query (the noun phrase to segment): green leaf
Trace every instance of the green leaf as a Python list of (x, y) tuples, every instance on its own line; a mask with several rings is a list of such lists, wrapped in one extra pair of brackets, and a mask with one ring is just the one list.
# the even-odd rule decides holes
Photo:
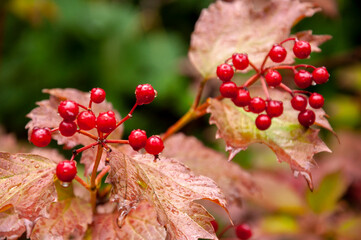
[(290, 216), (284, 215), (276, 215), (274, 216), (269, 216), (264, 218), (261, 223), (261, 227), (264, 232), (272, 234), (294, 234), (298, 233), (299, 229), (299, 228), (298, 224), (295, 219)]

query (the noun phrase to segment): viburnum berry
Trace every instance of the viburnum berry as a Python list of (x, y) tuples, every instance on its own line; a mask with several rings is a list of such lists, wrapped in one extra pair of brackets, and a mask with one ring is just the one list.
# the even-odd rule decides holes
[(279, 63), (284, 61), (287, 55), (287, 52), (285, 48), (280, 45), (276, 44), (272, 47), (272, 48), (270, 52), (269, 51), (269, 56), (273, 62)]
[(264, 114), (260, 114), (260, 116), (259, 114), (255, 121), (256, 127), (260, 130), (265, 130), (269, 128), (271, 124), (271, 117), (267, 116), (269, 115)]
[(300, 88), (306, 88), (310, 86), (312, 82), (312, 74), (305, 70), (301, 69), (294, 75), (294, 80), (296, 85)]
[(311, 110), (307, 109), (305, 110), (300, 112), (298, 116), (298, 120), (300, 124), (306, 127), (308, 127), (312, 125), (315, 121), (315, 113)]
[(249, 64), (249, 62), (248, 55), (246, 54), (238, 53), (234, 53), (232, 56), (232, 62), (234, 67), (239, 70), (243, 70), (247, 68)]
[(218, 78), (224, 82), (230, 81), (232, 78), (234, 74), (234, 71), (232, 66), (228, 64), (222, 64), (217, 67), (216, 75), (217, 73)]
[(216, 220), (212, 220), (211, 223), (215, 233), (216, 231), (217, 233), (218, 228), (219, 228), (218, 224)]
[(46, 147), (51, 141), (51, 133), (49, 129), (47, 128), (34, 128), (31, 134), (30, 140), (35, 146), (40, 147)]
[(115, 113), (112, 111), (106, 111), (108, 112), (103, 112), (98, 115), (96, 122), (98, 130), (104, 133), (109, 133), (113, 131), (116, 127), (116, 122)]
[(267, 102), (266, 111), (268, 116), (272, 118), (272, 117), (276, 117), (280, 116), (283, 112), (283, 102), (279, 101), (271, 100)]
[(323, 107), (324, 103), (324, 99), (322, 95), (317, 93), (312, 93), (309, 98), (309, 103), (312, 108), (318, 109)]
[(329, 78), (330, 75), (325, 67), (321, 67), (317, 68), (312, 72), (313, 80), (318, 84), (322, 84), (327, 82)]
[(164, 147), (164, 145), (162, 139), (158, 136), (152, 135), (154, 136), (149, 137), (146, 142), (145, 148), (146, 152), (153, 155), (157, 155), (163, 151)]
[(270, 69), (272, 70), (269, 70), (265, 76), (266, 81), (269, 86), (274, 87), (279, 86), (282, 81), (282, 77), (280, 73), (278, 71), (274, 70)]
[(220, 87), (219, 89), (222, 96), (226, 98), (232, 98), (237, 96), (238, 89), (236, 83), (232, 82), (233, 81), (229, 81), (227, 82), (223, 82)]
[(128, 138), (130, 146), (136, 151), (140, 150), (140, 149), (145, 147), (147, 140), (147, 136), (145, 131), (140, 129), (136, 129), (138, 130), (133, 130), (130, 134)]
[(103, 89), (99, 88), (93, 88), (91, 91), (91, 101), (98, 104), (104, 101), (106, 96), (106, 92)]
[(236, 234), (237, 237), (242, 240), (247, 240), (251, 238), (252, 237), (252, 233), (251, 229), (248, 224), (241, 224), (237, 226), (236, 226), (235, 230)]
[(260, 97), (255, 97), (251, 99), (249, 106), (249, 110), (254, 113), (260, 113), (264, 111), (266, 107), (266, 103), (265, 100), (264, 100)]
[(76, 123), (72, 121), (70, 122), (66, 121), (62, 121), (59, 125), (59, 131), (61, 135), (68, 137), (72, 136), (76, 133), (77, 129), (77, 127)]
[(236, 97), (232, 98), (233, 103), (237, 106), (239, 107), (243, 107), (248, 106), (251, 100), (250, 94), (248, 90), (244, 89), (238, 89), (238, 91)]
[(80, 129), (85, 130), (89, 130), (93, 129), (96, 125), (96, 118), (93, 112), (91, 111), (84, 111), (80, 112), (77, 118), (77, 122)]
[(291, 104), (293, 108), (294, 109), (300, 111), (302, 111), (306, 109), (307, 105), (307, 100), (304, 96), (300, 95), (295, 95), (291, 100)]
[(71, 182), (75, 177), (77, 173), (76, 161), (72, 161), (66, 160), (61, 162), (57, 165), (56, 172), (56, 174), (58, 179), (63, 182)]
[(69, 100), (61, 101), (58, 107), (58, 112), (63, 119), (67, 121), (74, 121), (76, 118), (79, 112), (79, 107), (77, 103), (73, 101)]
[(306, 58), (310, 55), (311, 51), (311, 46), (307, 41), (297, 40), (296, 40), (293, 47), (293, 52), (297, 58), (301, 59), (305, 59)]
[(138, 105), (148, 104), (152, 102), (156, 96), (157, 92), (154, 89), (150, 84), (141, 84), (143, 85), (138, 85), (136, 88), (135, 93)]

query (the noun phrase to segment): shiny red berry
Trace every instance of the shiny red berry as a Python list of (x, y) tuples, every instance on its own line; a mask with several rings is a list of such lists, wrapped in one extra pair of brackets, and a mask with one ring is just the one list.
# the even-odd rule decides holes
[(256, 127), (260, 130), (265, 130), (269, 128), (271, 124), (271, 117), (267, 116), (269, 115), (264, 114), (260, 114), (260, 116), (259, 114), (255, 121)]
[(59, 131), (61, 135), (68, 137), (72, 136), (76, 133), (77, 129), (77, 127), (76, 123), (72, 121), (70, 122), (66, 121), (62, 121), (59, 125)]
[(330, 76), (326, 68), (324, 67), (321, 67), (317, 68), (312, 72), (313, 80), (318, 84), (322, 84), (327, 82)]
[(93, 102), (98, 104), (104, 101), (106, 96), (106, 92), (103, 89), (99, 88), (93, 88), (91, 91), (91, 97), (90, 95), (92, 102)]
[(252, 236), (252, 232), (250, 227), (248, 226), (250, 225), (245, 224), (241, 224), (237, 226), (236, 226), (235, 230), (236, 234), (237, 237), (242, 240), (247, 240), (251, 238)]
[(282, 80), (282, 76), (281, 75), (278, 71), (274, 70), (269, 70), (265, 76), (266, 81), (269, 86), (274, 87), (275, 87), (281, 84)]
[(273, 62), (279, 63), (284, 61), (287, 55), (287, 52), (285, 48), (280, 45), (274, 45), (269, 53), (269, 56)]
[(96, 122), (98, 130), (104, 133), (109, 133), (113, 131), (116, 127), (116, 122), (115, 113), (112, 111), (106, 111), (108, 112), (103, 112), (98, 115)]
[(247, 68), (249, 64), (249, 62), (248, 55), (246, 54), (238, 53), (234, 53), (232, 56), (232, 62), (234, 67), (239, 70), (243, 70)]
[(273, 117), (279, 117), (283, 112), (283, 102), (279, 101), (271, 100), (267, 102), (266, 111), (268, 116), (272, 118)]
[(295, 74), (294, 78), (295, 84), (300, 88), (306, 88), (310, 86), (312, 82), (312, 74), (305, 70), (300, 70)]
[(226, 98), (232, 98), (237, 96), (238, 89), (236, 83), (232, 82), (233, 81), (229, 81), (227, 82), (223, 82), (220, 87), (219, 89), (222, 96)]
[(71, 182), (75, 177), (77, 173), (76, 161), (70, 161), (66, 160), (61, 162), (57, 165), (56, 172), (56, 174), (58, 179), (63, 182)]
[(302, 111), (306, 109), (307, 105), (307, 100), (304, 96), (300, 95), (295, 95), (291, 100), (291, 104), (293, 108), (294, 109), (300, 111)]
[(306, 58), (310, 55), (311, 51), (311, 45), (306, 41), (299, 40), (295, 41), (293, 48), (293, 52), (297, 58), (301, 59), (305, 59)]
[(150, 84), (141, 84), (143, 85), (138, 85), (136, 88), (135, 93), (138, 105), (148, 104), (152, 102), (156, 96), (157, 92), (154, 89)]
[(96, 125), (96, 118), (93, 112), (91, 111), (84, 111), (80, 112), (77, 118), (77, 122), (80, 129), (85, 130), (89, 130), (93, 129)]
[(238, 91), (236, 97), (232, 98), (233, 103), (237, 106), (239, 107), (243, 107), (248, 106), (251, 100), (250, 94), (249, 91), (248, 91), (244, 89), (238, 89)]
[(309, 98), (309, 103), (312, 108), (318, 109), (323, 107), (324, 103), (324, 99), (322, 95), (317, 93), (312, 93)]
[(164, 147), (164, 145), (162, 139), (158, 136), (152, 135), (154, 136), (149, 137), (146, 142), (145, 148), (146, 152), (153, 155), (157, 155), (163, 151)]
[(260, 113), (264, 111), (266, 107), (266, 103), (265, 100), (264, 100), (260, 97), (255, 97), (251, 99), (249, 106), (249, 110), (254, 113)]
[(145, 147), (147, 140), (147, 136), (145, 131), (140, 129), (136, 129), (138, 130), (133, 130), (130, 134), (128, 138), (130, 146), (136, 151), (140, 150), (140, 149)]
[(216, 231), (217, 233), (218, 228), (219, 228), (218, 224), (216, 220), (212, 220), (211, 223), (215, 233)]
[(35, 146), (40, 147), (46, 147), (51, 141), (51, 133), (49, 129), (47, 128), (34, 128), (31, 134), (30, 140)]
[(222, 64), (217, 67), (216, 75), (217, 73), (218, 78), (224, 82), (230, 81), (232, 78), (234, 74), (234, 71), (232, 66), (228, 64)]
[(73, 101), (69, 100), (61, 101), (58, 107), (58, 111), (60, 115), (64, 120), (69, 121), (74, 121), (76, 118), (79, 112), (79, 108), (77, 103)]
[(300, 124), (306, 127), (308, 127), (312, 125), (315, 121), (315, 113), (311, 110), (307, 109), (305, 110), (300, 112), (298, 116), (298, 120)]

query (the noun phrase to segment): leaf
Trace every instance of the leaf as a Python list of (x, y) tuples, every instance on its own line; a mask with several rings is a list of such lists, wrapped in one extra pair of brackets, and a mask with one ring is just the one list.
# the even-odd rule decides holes
[(94, 216), (94, 220), (92, 226), (92, 233), (91, 235), (93, 240), (112, 239), (122, 239), (145, 240), (160, 240), (165, 239), (166, 235), (165, 229), (158, 223), (157, 218), (157, 214), (153, 205), (147, 201), (143, 201), (138, 204), (136, 208), (131, 210), (125, 218), (123, 225), (120, 228), (118, 225), (118, 218), (120, 214), (119, 212), (106, 214), (101, 214)]
[[(214, 99), (210, 99), (210, 106), (207, 111), (211, 113), (210, 123), (218, 125), (217, 138), (223, 138), (227, 145), (227, 149), (230, 153), (229, 159), (232, 159), (239, 151), (244, 150), (252, 143), (261, 143), (265, 144), (275, 152), (279, 162), (287, 162), (296, 175), (300, 174), (305, 177), (309, 185), (310, 189), (313, 189), (312, 177), (310, 171), (314, 163), (313, 155), (319, 152), (326, 151), (330, 151), (323, 141), (318, 137), (319, 130), (312, 128), (305, 128), (299, 124), (297, 118), (298, 112), (292, 109), (290, 102), (290, 94), (273, 89), (270, 89), (270, 95), (271, 99), (283, 101), (284, 111), (280, 117), (272, 119), (272, 124), (270, 128), (265, 131), (258, 130), (255, 125), (255, 119), (257, 115), (236, 106), (228, 99), (221, 101)], [(264, 97), (260, 88), (252, 88), (251, 95)], [(315, 110), (316, 118), (317, 123), (325, 114), (322, 109)], [(322, 121), (327, 121), (323, 118)]]
[(206, 176), (214, 180), (224, 193), (225, 193), (228, 204), (235, 204), (240, 206), (241, 204), (242, 197), (253, 195), (257, 192), (257, 186), (252, 179), (252, 176), (245, 171), (237, 164), (232, 162), (228, 162), (226, 156), (212, 149), (206, 147), (198, 140), (194, 137), (188, 137), (183, 134), (176, 134), (167, 139), (165, 143), (165, 148), (161, 155), (171, 158), (174, 158), (188, 166), (196, 174)]
[(56, 163), (49, 159), (33, 154), (12, 154), (0, 152), (0, 209), (5, 209), (9, 206), (13, 206), (15, 211), (19, 216), (19, 218), (24, 218), (34, 222), (39, 216), (46, 216), (49, 205), (56, 200), (56, 193), (53, 181), (56, 165)]
[(58, 202), (52, 204), (49, 210), (50, 215), (49, 218), (42, 218), (37, 221), (35, 225), (31, 235), (31, 239), (57, 239), (61, 236), (63, 237), (60, 239), (83, 239), (84, 234), (87, 229), (88, 224), (92, 223), (92, 209), (89, 203), (77, 198), (68, 198), (68, 199)]
[(105, 182), (112, 184), (111, 200), (119, 203), (124, 212), (121, 214), (126, 215), (134, 205), (142, 199), (146, 199), (154, 204), (160, 224), (167, 229), (167, 239), (192, 239), (197, 240), (198, 238), (217, 239), (210, 221), (214, 219), (202, 206), (193, 201), (203, 199), (212, 201), (225, 208), (226, 202), (224, 197), (220, 190), (212, 180), (203, 176), (197, 176), (182, 164), (172, 159), (161, 157), (154, 162), (154, 156), (148, 154), (144, 155), (139, 154), (135, 156), (130, 157), (114, 149), (109, 155), (111, 169)]
[[(217, 1), (202, 12), (195, 26), (195, 29), (191, 37), (191, 43), (188, 56), (190, 60), (199, 72), (205, 78), (210, 78), (215, 77), (216, 67), (230, 57), (236, 52), (247, 53), (253, 64), (259, 67), (273, 44), (278, 43), (289, 37), (292, 26), (304, 17), (309, 17), (319, 10), (309, 3), (301, 3), (297, 0), (261, 0), (257, 1), (247, 0), (237, 0), (233, 1)], [(303, 36), (311, 41), (312, 51), (318, 51), (317, 45), (329, 39), (329, 36), (311, 36), (311, 31)], [(283, 63), (294, 63), (294, 57), (290, 44), (286, 44), (285, 46), (289, 53), (286, 59)], [(267, 66), (275, 63), (268, 62)]]
[(24, 223), (24, 221), (19, 219), (18, 214), (16, 214), (13, 208), (11, 208), (5, 211), (1, 212), (0, 213), (0, 235), (2, 240), (4, 238), (10, 240), (14, 239), (18, 239), (26, 230)]

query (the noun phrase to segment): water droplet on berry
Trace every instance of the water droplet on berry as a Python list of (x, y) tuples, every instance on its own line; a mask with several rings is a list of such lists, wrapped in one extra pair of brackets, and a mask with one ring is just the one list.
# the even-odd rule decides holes
[(69, 187), (70, 186), (70, 182), (60, 182), (61, 186), (65, 188)]
[(317, 85), (316, 82), (312, 82), (311, 84), (312, 86), (316, 86)]

